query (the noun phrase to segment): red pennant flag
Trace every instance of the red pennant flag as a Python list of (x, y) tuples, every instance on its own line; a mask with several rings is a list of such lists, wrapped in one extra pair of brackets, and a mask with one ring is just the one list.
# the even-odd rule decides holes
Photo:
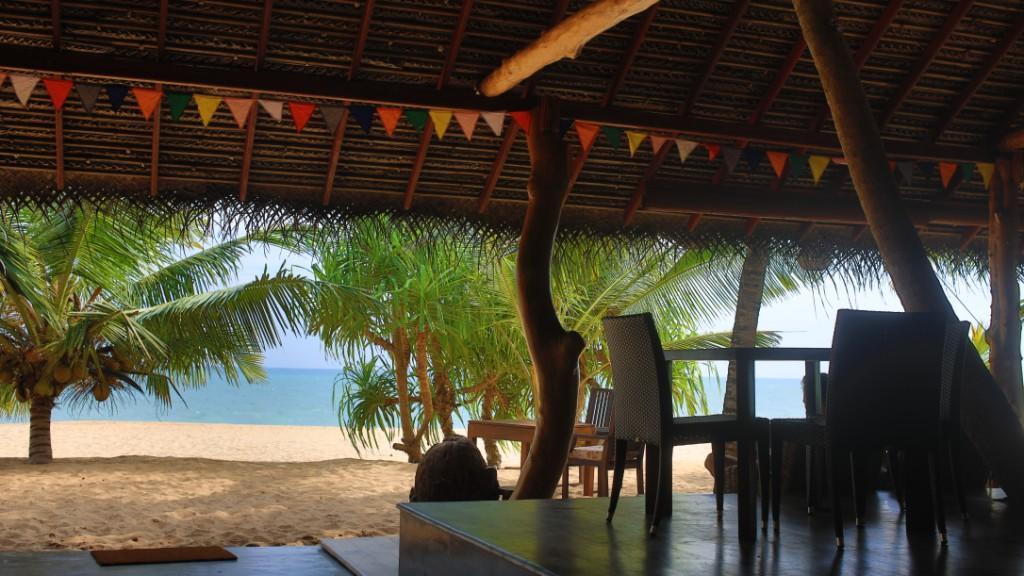
[[(46, 78), (42, 80), (56, 110), (61, 110), (73, 86), (73, 82), (71, 80), (51, 78)], [(0, 78), (0, 83), (2, 83), (3, 78)]]
[(714, 160), (718, 155), (722, 147), (718, 144), (706, 143), (701, 144), (707, 149), (709, 160)]
[(132, 89), (141, 111), (145, 119), (149, 120), (153, 112), (158, 106), (162, 96), (162, 90), (156, 89), (136, 88)]
[(782, 178), (783, 173), (788, 160), (788, 153), (777, 151), (767, 151), (766, 154), (775, 173), (778, 178)]
[(530, 111), (512, 111), (508, 113), (525, 134), (529, 135), (532, 118), (532, 115)]
[(377, 112), (388, 136), (392, 136), (402, 115), (402, 109), (395, 107), (378, 107)]
[(576, 121), (574, 124), (581, 147), (585, 151), (589, 151), (598, 136), (600, 127), (598, 126), (599, 125)]
[(958, 163), (948, 162), (939, 162), (939, 170), (943, 187), (948, 188), (951, 181), (958, 167)]
[(2, 87), (5, 80), (8, 74), (0, 72), (0, 87)]
[(315, 104), (309, 103), (302, 103), (289, 101), (288, 104), (297, 132), (301, 132), (311, 117), (315, 109)]
[(653, 153), (657, 154), (663, 145), (667, 142), (668, 138), (663, 136), (655, 135), (652, 134), (650, 137)]

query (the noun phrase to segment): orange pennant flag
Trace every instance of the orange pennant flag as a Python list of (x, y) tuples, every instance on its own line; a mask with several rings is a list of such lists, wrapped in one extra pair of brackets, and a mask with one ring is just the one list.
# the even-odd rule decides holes
[(455, 118), (467, 139), (467, 140), (471, 141), (474, 134), (476, 125), (477, 125), (480, 114), (479, 112), (471, 111), (459, 111), (454, 113)]
[(8, 74), (0, 72), (0, 87), (2, 87), (5, 80)]
[(939, 162), (939, 170), (942, 183), (944, 188), (948, 188), (952, 179), (955, 174), (958, 167), (958, 163), (948, 162)]
[(155, 110), (158, 106), (162, 96), (162, 90), (158, 89), (149, 89), (136, 87), (132, 89), (141, 111), (145, 119), (149, 120)]
[(252, 107), (254, 103), (254, 99), (234, 98), (224, 98), (225, 103), (231, 112), (235, 120), (237, 125), (240, 129), (245, 128)]
[[(73, 86), (73, 82), (71, 80), (51, 78), (46, 78), (42, 80), (56, 110), (61, 110)], [(0, 78), (0, 83), (2, 83), (3, 78)]]
[(789, 156), (787, 152), (773, 151), (767, 151), (766, 154), (777, 178), (782, 178)]
[(714, 160), (718, 155), (721, 149), (720, 144), (706, 143), (701, 143), (706, 149), (708, 153), (709, 160)]
[(532, 115), (530, 111), (510, 111), (508, 113), (525, 134), (529, 135), (532, 118)]
[(402, 109), (395, 107), (377, 107), (377, 113), (386, 132), (389, 137), (392, 136), (397, 127), (398, 122), (402, 114)]
[(598, 136), (600, 127), (598, 126), (599, 125), (576, 121), (574, 124), (581, 147), (585, 151), (589, 151)]
[(309, 103), (302, 103), (289, 101), (288, 104), (297, 132), (301, 132), (311, 117), (315, 109), (315, 104)]
[(657, 154), (664, 144), (668, 141), (667, 137), (652, 134), (650, 137), (651, 143), (652, 143), (653, 153)]

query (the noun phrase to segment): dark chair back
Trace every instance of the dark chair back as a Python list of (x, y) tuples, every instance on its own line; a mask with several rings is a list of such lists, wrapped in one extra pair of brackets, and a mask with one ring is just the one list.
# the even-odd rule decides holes
[(594, 425), (598, 434), (607, 434), (611, 425), (612, 412), (613, 392), (612, 388), (595, 388), (590, 388), (586, 415), (584, 422)]
[(830, 361), (827, 418), (828, 440), (832, 445), (847, 449), (862, 448), (932, 446), (939, 440), (944, 417), (949, 411), (955, 367), (955, 351), (960, 325), (947, 322), (946, 316), (935, 314), (840, 310), (837, 315)]
[(603, 325), (612, 370), (614, 434), (615, 438), (660, 445), (664, 435), (670, 431), (672, 419), (671, 385), (663, 349), (651, 313), (603, 318)]

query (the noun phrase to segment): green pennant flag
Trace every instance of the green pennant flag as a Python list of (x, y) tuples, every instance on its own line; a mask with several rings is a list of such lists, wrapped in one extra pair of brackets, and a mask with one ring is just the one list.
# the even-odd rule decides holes
[(966, 183), (970, 182), (974, 175), (975, 165), (969, 162), (959, 163), (960, 170), (962, 175), (962, 182)]
[(172, 120), (177, 121), (180, 117), (191, 99), (191, 94), (185, 93), (170, 92), (164, 95), (168, 104)]
[(790, 170), (789, 174), (791, 179), (799, 178), (805, 176), (808, 172), (808, 156), (803, 154), (791, 154), (789, 158), (789, 164)]
[(420, 109), (406, 109), (405, 114), (406, 118), (415, 129), (417, 133), (422, 132), (429, 116), (428, 111)]
[(609, 144), (614, 150), (617, 150), (621, 142), (622, 130), (621, 128), (608, 126), (602, 126), (601, 130)]

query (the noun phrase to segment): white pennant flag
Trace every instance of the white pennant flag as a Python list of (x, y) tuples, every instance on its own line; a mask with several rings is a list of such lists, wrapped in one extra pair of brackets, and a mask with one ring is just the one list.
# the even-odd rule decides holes
[(17, 75), (13, 74), (9, 76), (17, 97), (23, 107), (27, 107), (29, 99), (30, 99), (34, 89), (39, 81), (38, 77), (23, 75)]
[(259, 103), (264, 110), (276, 121), (281, 122), (283, 117), (283, 101), (277, 101), (260, 99)]
[(505, 112), (481, 112), (481, 116), (491, 129), (495, 136), (499, 136), (502, 134), (505, 116)]
[(690, 141), (683, 139), (675, 139), (681, 163), (685, 163), (689, 155), (695, 150), (698, 145), (697, 142)]

